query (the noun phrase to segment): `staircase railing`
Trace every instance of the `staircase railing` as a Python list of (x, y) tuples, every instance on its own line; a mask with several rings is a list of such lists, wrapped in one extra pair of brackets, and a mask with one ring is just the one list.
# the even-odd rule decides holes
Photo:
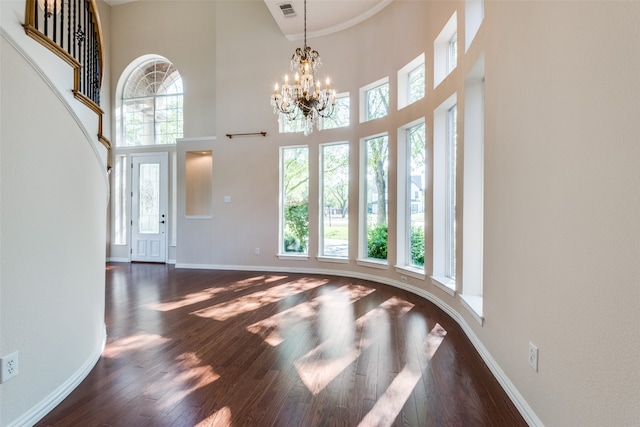
[[(104, 62), (102, 32), (97, 6), (95, 0), (26, 0), (26, 10), (24, 27), (27, 34), (51, 50), (71, 66), (74, 71), (74, 84), (73, 91), (74, 97), (98, 114), (98, 139), (107, 149), (111, 150), (111, 143), (102, 134), (102, 119), (104, 112), (100, 107), (100, 91), (102, 83), (103, 69)], [(110, 170), (110, 159), (107, 166)]]

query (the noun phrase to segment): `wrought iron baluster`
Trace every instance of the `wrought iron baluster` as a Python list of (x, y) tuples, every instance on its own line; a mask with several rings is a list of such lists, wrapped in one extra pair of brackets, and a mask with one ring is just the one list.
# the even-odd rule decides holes
[(61, 2), (60, 13), (60, 31), (59, 35), (60, 39), (60, 46), (63, 50), (64, 48), (64, 0)]
[(49, 23), (48, 4), (49, 0), (44, 0), (44, 9), (43, 13), (44, 27), (44, 32), (45, 36), (49, 37), (48, 31)]
[[(87, 70), (86, 66), (88, 62), (88, 48), (89, 44), (85, 37), (84, 52), (84, 62), (81, 62), (83, 68), (84, 88), (82, 92), (86, 96), (88, 92), (87, 89)], [(90, 33), (87, 31), (89, 30), (88, 23), (88, 10), (89, 6), (88, 1), (84, 0), (84, 6), (83, 10), (84, 16), (84, 26), (85, 36)]]
[(71, 44), (73, 30), (72, 32), (72, 5), (70, 0), (69, 2), (68, 14), (67, 31), (67, 51), (70, 55), (72, 51), (72, 42)]
[(34, 1), (33, 6), (34, 4), (34, 26), (37, 31), (39, 28), (39, 9), (37, 1)]
[[(75, 33), (76, 24), (76, 20), (77, 10), (78, 0), (72, 0), (74, 1), (73, 6), (73, 25), (74, 33)], [(77, 40), (75, 40), (75, 34), (74, 34), (73, 51), (72, 55), (75, 59), (76, 57), (76, 50)]]
[(57, 16), (58, 10), (57, 5), (57, 1), (53, 0), (48, 0), (53, 2), (53, 30), (52, 32), (53, 36), (53, 40), (57, 45), (57, 26), (58, 14)]

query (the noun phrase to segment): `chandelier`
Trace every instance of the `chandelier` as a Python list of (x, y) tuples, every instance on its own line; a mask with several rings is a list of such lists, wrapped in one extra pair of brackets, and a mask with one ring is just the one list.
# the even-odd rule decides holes
[(291, 121), (300, 120), (305, 136), (312, 132), (314, 123), (318, 130), (322, 130), (322, 118), (328, 118), (333, 114), (336, 98), (335, 90), (330, 89), (330, 80), (326, 79), (325, 88), (322, 90), (320, 81), (314, 79), (314, 75), (317, 69), (322, 65), (319, 53), (307, 46), (306, 0), (304, 0), (304, 48), (297, 48), (291, 59), (291, 70), (295, 72), (294, 83), (290, 85), (287, 74), (280, 92), (277, 82), (271, 100), (271, 104), (274, 108), (274, 114), (279, 115), (281, 119), (285, 118)]

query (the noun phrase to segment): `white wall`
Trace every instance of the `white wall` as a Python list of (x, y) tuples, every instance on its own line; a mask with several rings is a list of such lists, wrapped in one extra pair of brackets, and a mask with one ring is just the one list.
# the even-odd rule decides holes
[(0, 249), (0, 356), (19, 351), (19, 375), (0, 385), (0, 425), (32, 425), (84, 378), (99, 357), (106, 337), (104, 326), (105, 235), (108, 186), (106, 171), (106, 150), (97, 139), (97, 115), (72, 97), (73, 70), (45, 48), (26, 36), (21, 25), (24, 21), (24, 1), (2, 1), (1, 6), (0, 117)]
[[(433, 110), (456, 92), (459, 122), (464, 118), (465, 79), (482, 54), (485, 58), (484, 326), (480, 326), (459, 301), (425, 280), (409, 279), (409, 286), (446, 306), (500, 371), (531, 423), (550, 425), (632, 425), (640, 419), (638, 355), (640, 351), (640, 227), (638, 223), (640, 178), (637, 111), (639, 106), (638, 64), (640, 2), (485, 2), (485, 18), (469, 50), (459, 49), (458, 67), (433, 90), (433, 41), (453, 13), (457, 11), (459, 47), (465, 46), (464, 1), (436, 2), (396, 1), (369, 20), (336, 34), (307, 41), (321, 53), (324, 64), (319, 76), (329, 75), (338, 92), (350, 91), (352, 102), (352, 127), (314, 133), (309, 136), (278, 133), (276, 119), (268, 104), (272, 86), (289, 70), (289, 58), (300, 42), (289, 42), (282, 36), (262, 0), (241, 1), (135, 3), (112, 7), (112, 75), (115, 80), (130, 61), (145, 53), (158, 53), (174, 61), (185, 78), (185, 138), (205, 137), (202, 149), (212, 149), (214, 161), (213, 218), (178, 235), (178, 261), (182, 266), (311, 271), (320, 271), (365, 277), (400, 286), (400, 274), (392, 268), (381, 270), (355, 265), (358, 207), (351, 203), (351, 263), (329, 264), (316, 260), (318, 143), (349, 140), (353, 156), (351, 200), (357, 200), (357, 151), (360, 138), (387, 131), (391, 148), (390, 232), (395, 233), (395, 169), (397, 128), (424, 115), (427, 126), (427, 148), (432, 154)], [(278, 260), (278, 147), (305, 143), (310, 146), (311, 176), (310, 188), (311, 256), (307, 261)], [(395, 110), (397, 70), (424, 51), (427, 60), (426, 98), (399, 111)], [(358, 125), (358, 88), (388, 75), (392, 107), (389, 117)], [(539, 372), (532, 371), (526, 362), (529, 340), (539, 346)], [(268, 137), (225, 138), (225, 133), (268, 132)], [(464, 154), (464, 123), (459, 123), (459, 160)], [(199, 12), (209, 19), (205, 29), (191, 22)], [(393, 266), (396, 250), (393, 237), (389, 247), (389, 260)], [(185, 186), (179, 173), (178, 192)], [(464, 206), (460, 203), (459, 221), (463, 218)], [(427, 232), (427, 248), (433, 236)], [(460, 224), (460, 243), (465, 224)]]
[(61, 388), (78, 379), (94, 364), (101, 351), (104, 339), (104, 262), (107, 192), (102, 166), (77, 123), (61, 101), (31, 66), (3, 37), (1, 70), (2, 110), (0, 179), (2, 199), (0, 210), (1, 247), (0, 262), (0, 354), (4, 356), (14, 351), (19, 351), (19, 375), (0, 386), (2, 392), (0, 425), (29, 423), (45, 401), (62, 392)]

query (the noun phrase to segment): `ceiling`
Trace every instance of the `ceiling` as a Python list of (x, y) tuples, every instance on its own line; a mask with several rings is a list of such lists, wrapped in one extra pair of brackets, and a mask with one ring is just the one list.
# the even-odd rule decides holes
[[(392, 2), (394, 0), (307, 0), (307, 37), (322, 36), (336, 32), (357, 24), (372, 16)], [(285, 37), (290, 40), (302, 40), (304, 36), (304, 0), (264, 0), (274, 19)], [(290, 12), (286, 17), (280, 6), (286, 7)], [(290, 8), (285, 6), (290, 4)]]
[[(390, 4), (393, 0), (307, 0), (307, 34), (308, 38), (326, 35), (337, 32), (357, 24), (369, 18)], [(275, 21), (286, 38), (292, 41), (304, 39), (304, 0), (264, 0)], [(104, 0), (112, 6), (139, 0)], [(287, 9), (291, 12), (286, 17), (281, 9), (281, 5), (291, 5)]]

